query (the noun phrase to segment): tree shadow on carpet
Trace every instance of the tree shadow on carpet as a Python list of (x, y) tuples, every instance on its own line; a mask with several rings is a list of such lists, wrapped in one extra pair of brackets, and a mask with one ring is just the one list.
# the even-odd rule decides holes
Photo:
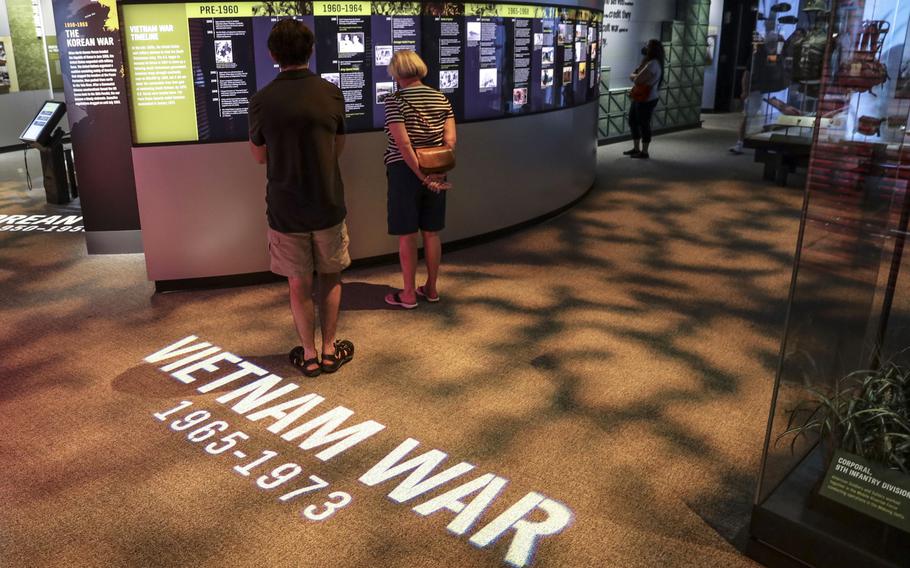
[(364, 282), (344, 282), (340, 310), (345, 311), (393, 310), (400, 310), (401, 308), (387, 304), (384, 299), (387, 294), (395, 290), (391, 287), (384, 285), (372, 284)]

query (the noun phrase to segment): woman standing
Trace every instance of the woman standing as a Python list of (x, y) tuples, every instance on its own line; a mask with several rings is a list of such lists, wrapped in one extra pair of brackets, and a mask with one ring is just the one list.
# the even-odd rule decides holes
[[(445, 95), (421, 82), (427, 73), (427, 66), (413, 50), (396, 51), (388, 67), (389, 72), (398, 84), (399, 90), (385, 99), (385, 127), (388, 143), (384, 158), (387, 169), (388, 187), (388, 233), (398, 237), (403, 289), (385, 296), (386, 303), (409, 309), (417, 308), (417, 297), (421, 296), (431, 303), (439, 301), (437, 281), (441, 259), (441, 245), (439, 233), (445, 226), (446, 190), (450, 187), (443, 176), (428, 176), (421, 171), (415, 149), (446, 146), (454, 150), (456, 142), (456, 128), (453, 110)], [(416, 287), (416, 273), (418, 256), (417, 233), (422, 233), (427, 270), (427, 279), (424, 285)]]
[(623, 153), (633, 158), (649, 159), (649, 147), (652, 137), (651, 120), (659, 98), (659, 88), (661, 84), (665, 67), (665, 52), (663, 46), (659, 40), (652, 38), (642, 50), (644, 57), (643, 61), (629, 77), (633, 84), (632, 95), (632, 103), (629, 115), (629, 122), (633, 140), (634, 148)]

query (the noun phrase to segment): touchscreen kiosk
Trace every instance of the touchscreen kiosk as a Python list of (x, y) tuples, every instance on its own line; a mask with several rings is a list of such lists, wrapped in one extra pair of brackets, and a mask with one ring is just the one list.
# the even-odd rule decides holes
[(61, 119), (65, 113), (65, 104), (57, 101), (46, 101), (38, 113), (20, 135), (19, 139), (23, 142), (45, 146), (50, 142), (54, 131)]

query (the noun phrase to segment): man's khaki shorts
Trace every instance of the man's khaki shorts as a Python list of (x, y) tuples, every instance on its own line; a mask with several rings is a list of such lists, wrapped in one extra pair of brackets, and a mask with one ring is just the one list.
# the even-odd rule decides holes
[(319, 273), (337, 273), (348, 267), (351, 262), (348, 250), (349, 240), (345, 222), (343, 221), (338, 225), (322, 230), (304, 233), (282, 233), (269, 228), (268, 233), (270, 260), (270, 268), (272, 272), (285, 277), (299, 277), (311, 275), (314, 270)]

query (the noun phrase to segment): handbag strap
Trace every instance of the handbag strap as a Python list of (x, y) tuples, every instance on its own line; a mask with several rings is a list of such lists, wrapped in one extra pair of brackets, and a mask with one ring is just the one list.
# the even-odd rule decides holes
[(392, 95), (396, 100), (403, 102), (414, 111), (423, 122), (427, 128), (432, 130), (432, 126), (420, 110), (397, 91)]

